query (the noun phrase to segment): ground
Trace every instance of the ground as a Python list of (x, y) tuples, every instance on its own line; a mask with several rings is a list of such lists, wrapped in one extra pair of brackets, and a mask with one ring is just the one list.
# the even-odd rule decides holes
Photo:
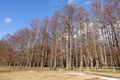
[[(76, 73), (75, 73), (76, 71), (58, 71), (60, 70), (55, 71), (51, 70), (53, 71), (46, 70), (34, 69), (24, 69), (20, 70), (22, 69), (18, 69), (10, 68), (12, 69), (4, 68), (0, 68), (0, 80), (101, 80), (98, 75), (83, 75), (85, 76), (81, 75), (76, 75)], [(116, 75), (119, 76), (119, 75), (120, 74)]]

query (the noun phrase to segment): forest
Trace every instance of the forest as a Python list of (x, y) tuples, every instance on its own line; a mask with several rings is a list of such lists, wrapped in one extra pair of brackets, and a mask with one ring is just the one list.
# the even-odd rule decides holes
[(32, 67), (49, 68), (54, 69), (58, 68), (75, 69), (79, 68), (80, 69), (86, 68), (87, 69), (95, 68), (96, 69), (119, 68), (120, 66), (120, 0), (92, 0), (91, 7), (89, 10), (82, 6), (76, 6), (72, 4), (67, 4), (60, 10), (56, 11), (52, 17), (45, 17), (41, 22), (38, 18), (31, 20), (29, 28), (24, 28), (19, 30), (12, 35), (8, 33), (0, 40), (0, 66), (4, 66), (8, 67), (12, 66), (19, 67)]

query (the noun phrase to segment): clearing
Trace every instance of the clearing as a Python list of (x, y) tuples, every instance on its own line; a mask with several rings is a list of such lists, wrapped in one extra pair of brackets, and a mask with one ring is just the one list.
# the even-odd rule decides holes
[[(102, 76), (102, 77), (99, 75), (97, 75), (89, 74), (85, 72), (69, 71), (50, 71), (48, 70), (44, 71), (46, 70), (34, 69), (28, 69), (30, 70), (26, 69), (21, 69), (23, 70), (19, 69), (15, 69), (11, 68), (13, 69), (9, 69), (5, 68), (7, 69), (0, 68), (0, 80), (101, 80), (105, 79), (107, 80), (107, 78), (106, 78)], [(108, 78), (108, 80), (120, 80), (117, 78)], [(118, 74), (117, 76), (119, 76)]]

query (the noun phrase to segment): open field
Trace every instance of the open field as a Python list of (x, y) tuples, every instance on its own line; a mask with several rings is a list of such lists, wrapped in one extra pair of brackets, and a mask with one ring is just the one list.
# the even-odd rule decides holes
[[(52, 71), (48, 70), (34, 69), (31, 68), (31, 69), (26, 68), (28, 69), (11, 68), (0, 68), (0, 80), (103, 80), (97, 75), (87, 75), (91, 73), (89, 70), (89, 72), (87, 71), (56, 71), (50, 70)], [(111, 75), (112, 77), (113, 73), (97, 72), (93, 71), (95, 72), (91, 72), (95, 74), (98, 73), (99, 75), (103, 74), (101, 75)], [(120, 75), (119, 73), (115, 73), (114, 76), (119, 77)], [(82, 72), (84, 74), (81, 74)], [(79, 72), (80, 74), (78, 74)]]

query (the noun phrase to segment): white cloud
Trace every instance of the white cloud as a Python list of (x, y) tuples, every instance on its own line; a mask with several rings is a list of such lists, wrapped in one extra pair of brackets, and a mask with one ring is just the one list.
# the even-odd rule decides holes
[(0, 41), (2, 39), (4, 35), (8, 33), (7, 31), (0, 30)]
[(84, 4), (90, 4), (91, 2), (92, 1), (88, 1)]
[(51, 0), (50, 4), (53, 5), (58, 6), (62, 4), (64, 0)]
[(5, 23), (11, 23), (12, 21), (12, 19), (10, 18), (6, 18), (5, 21)]
[(74, 0), (68, 0), (68, 4), (74, 3), (73, 2)]
[(68, 0), (68, 2), (66, 3), (71, 4), (76, 4), (80, 2), (80, 0)]
[(55, 4), (56, 6), (61, 4), (57, 2)]

